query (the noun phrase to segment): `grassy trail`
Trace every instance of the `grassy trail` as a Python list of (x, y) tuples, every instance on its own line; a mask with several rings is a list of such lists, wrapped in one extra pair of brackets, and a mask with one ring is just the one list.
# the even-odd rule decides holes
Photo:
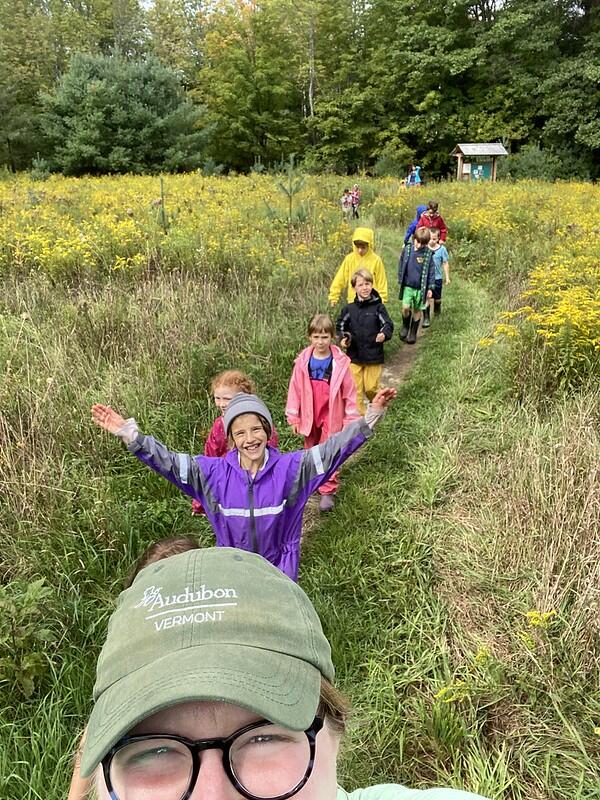
[[(600, 528), (600, 399), (596, 390), (553, 401), (548, 415), (516, 400), (501, 349), (476, 347), (506, 303), (504, 292), (489, 290), (460, 259), (477, 265), (481, 246), (457, 235), (443, 314), (409, 353), (414, 362), (399, 387), (398, 398), (366, 449), (343, 470), (340, 498), (333, 515), (313, 519), (304, 547), (300, 581), (316, 604), (333, 647), (339, 682), (353, 700), (357, 715), (345, 748), (340, 780), (348, 789), (380, 781), (402, 782), (412, 786), (450, 785), (476, 791), (495, 800), (599, 800), (597, 765), (600, 755), (599, 566), (597, 532)], [(190, 517), (189, 501), (90, 426), (89, 404), (102, 398), (138, 418), (142, 427), (177, 449), (197, 452), (215, 413), (206, 392), (212, 374), (234, 364), (250, 371), (274, 412), (283, 450), (302, 446), (285, 425), (282, 412), (290, 368), (309, 316), (324, 305), (325, 289), (338, 254), (323, 249), (331, 263), (315, 257), (311, 281), (292, 272), (271, 282), (239, 279), (244, 291), (224, 292), (221, 282), (187, 273), (156, 273), (123, 290), (118, 280), (80, 286), (77, 293), (35, 277), (9, 283), (0, 320), (0, 352), (8, 365), (1, 391), (0, 465), (8, 502), (0, 504), (0, 522), (6, 532), (2, 560), (2, 581), (45, 579), (53, 594), (41, 606), (43, 618), (57, 636), (49, 669), (31, 700), (21, 702), (15, 691), (0, 705), (0, 797), (12, 800), (64, 797), (70, 770), (70, 754), (89, 712), (95, 660), (111, 607), (134, 558), (153, 540), (176, 534), (194, 534), (208, 547), (214, 541), (207, 522)], [(402, 239), (396, 230), (377, 227), (389, 273), (391, 315), (399, 322), (395, 267)], [(386, 352), (391, 367), (408, 352), (395, 335)], [(247, 329), (222, 323), (232, 319), (252, 319)]]
[[(425, 717), (434, 693), (451, 679), (445, 632), (448, 626), (447, 611), (439, 595), (436, 556), (439, 546), (432, 524), (437, 506), (451, 477), (440, 454), (444, 438), (442, 424), (449, 406), (461, 391), (464, 369), (463, 354), (474, 346), (490, 323), (494, 312), (484, 291), (459, 277), (455, 277), (446, 293), (444, 313), (422, 338), (411, 370), (400, 387), (397, 400), (363, 456), (344, 472), (343, 489), (335, 516), (323, 524), (305, 548), (301, 579), (310, 596), (315, 598), (334, 649), (334, 658), (343, 685), (356, 703), (358, 718), (345, 763), (347, 782), (357, 786), (394, 779), (415, 785), (419, 750), (428, 750), (423, 739), (437, 734), (417, 729), (417, 722)], [(395, 231), (386, 231), (383, 258), (388, 265), (396, 263), (402, 240)], [(390, 309), (395, 320), (400, 318), (395, 276), (390, 274)], [(417, 770), (424, 784), (436, 777), (429, 768)], [(396, 334), (387, 356), (392, 359), (400, 346)], [(484, 786), (471, 782), (471, 788), (483, 791)]]
[[(510, 493), (511, 474), (493, 475), (488, 467), (521, 437), (534, 448), (537, 434), (507, 398), (501, 370), (477, 351), (477, 342), (488, 333), (503, 300), (461, 273), (461, 264), (452, 264), (452, 283), (444, 292), (444, 313), (423, 336), (411, 369), (399, 387), (399, 397), (367, 449), (345, 472), (337, 513), (321, 525), (305, 547), (301, 581), (316, 603), (333, 646), (339, 679), (355, 703), (357, 717), (346, 750), (341, 778), (349, 787), (393, 780), (415, 786), (437, 784), (466, 788), (492, 798), (597, 798), (593, 712), (585, 702), (585, 690), (598, 674), (592, 658), (583, 670), (581, 691), (574, 686), (568, 701), (557, 700), (557, 664), (571, 658), (543, 625), (531, 628), (526, 615), (536, 602), (536, 581), (500, 570), (488, 561), (486, 547), (511, 532), (500, 516), (508, 510), (494, 507), (494, 492)], [(480, 501), (492, 508), (487, 537), (470, 516), (479, 480)], [(389, 265), (395, 263), (400, 244), (397, 232), (385, 231), (384, 260)], [(395, 278), (390, 274), (390, 307), (395, 320), (400, 319)], [(395, 336), (391, 357), (400, 344)], [(536, 573), (533, 562), (522, 567)]]

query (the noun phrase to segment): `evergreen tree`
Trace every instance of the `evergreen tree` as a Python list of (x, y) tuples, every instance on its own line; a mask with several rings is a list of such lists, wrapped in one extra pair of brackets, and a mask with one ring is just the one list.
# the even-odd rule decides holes
[(138, 62), (129, 61), (117, 56), (80, 56), (75, 57), (54, 93), (45, 95), (41, 125), (50, 145), (53, 165), (66, 174), (78, 175), (83, 174), (136, 172), (140, 173), (191, 168), (202, 162), (201, 134), (196, 128), (200, 113), (186, 99), (177, 76), (154, 59)]

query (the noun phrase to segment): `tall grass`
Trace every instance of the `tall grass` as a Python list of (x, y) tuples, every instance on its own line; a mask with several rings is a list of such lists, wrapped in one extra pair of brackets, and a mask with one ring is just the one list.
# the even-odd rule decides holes
[[(499, 800), (596, 798), (600, 719), (598, 626), (599, 500), (599, 397), (592, 385), (536, 405), (514, 393), (512, 365), (506, 349), (476, 345), (489, 332), (536, 255), (516, 236), (485, 240), (466, 227), (453, 245), (452, 284), (446, 292), (443, 316), (434, 322), (407, 383), (374, 439), (343, 473), (341, 497), (332, 516), (316, 521), (304, 546), (300, 580), (317, 605), (333, 647), (339, 683), (350, 695), (357, 711), (345, 744), (340, 778), (348, 788), (378, 781), (461, 786)], [(89, 712), (95, 660), (114, 599), (131, 563), (150, 541), (176, 533), (197, 535), (207, 547), (214, 541), (206, 520), (191, 517), (189, 502), (89, 424), (89, 406), (95, 399), (110, 402), (176, 449), (199, 452), (214, 415), (208, 389), (211, 375), (232, 365), (249, 371), (273, 410), (284, 450), (301, 444), (286, 428), (282, 413), (289, 374), (310, 315), (326, 308), (326, 286), (343, 248), (334, 219), (325, 213), (318, 258), (310, 257), (305, 273), (291, 265), (253, 270), (241, 260), (230, 262), (231, 273), (177, 268), (177, 260), (135, 274), (123, 270), (70, 282), (45, 273), (3, 276), (0, 304), (0, 581), (44, 578), (53, 591), (43, 610), (55, 638), (46, 646), (47, 668), (30, 700), (0, 683), (0, 798), (19, 800), (64, 796), (72, 748)], [(402, 229), (412, 214), (412, 193), (390, 206), (385, 182), (375, 184), (367, 214), (392, 209), (386, 222)], [(402, 236), (392, 227), (377, 232), (391, 280)], [(466, 190), (440, 187), (442, 209), (451, 224)], [(320, 179), (326, 204), (336, 201), (333, 179)], [(502, 264), (512, 257), (509, 282), (501, 277)], [(398, 317), (395, 297), (389, 308)]]

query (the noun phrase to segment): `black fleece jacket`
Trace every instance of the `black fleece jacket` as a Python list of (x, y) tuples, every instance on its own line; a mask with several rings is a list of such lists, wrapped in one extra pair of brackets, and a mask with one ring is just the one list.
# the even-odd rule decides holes
[(376, 337), (380, 332), (384, 333), (386, 341), (392, 338), (394, 325), (377, 291), (373, 289), (369, 299), (362, 301), (356, 295), (354, 301), (344, 306), (337, 321), (336, 328), (338, 336), (342, 339), (349, 335), (350, 343), (347, 349), (347, 354), (353, 363), (362, 364), (382, 364), (384, 360), (384, 344), (376, 342)]

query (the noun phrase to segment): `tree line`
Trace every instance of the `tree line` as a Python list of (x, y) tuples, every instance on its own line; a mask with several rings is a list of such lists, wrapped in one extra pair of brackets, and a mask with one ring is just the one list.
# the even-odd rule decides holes
[(408, 0), (113, 0), (0, 0), (0, 162), (13, 170), (38, 168), (59, 170), (67, 174), (172, 171), (203, 167), (206, 171), (264, 169), (286, 161), (293, 152), (310, 169), (402, 174), (411, 162), (420, 162), (427, 176), (445, 176), (453, 166), (449, 153), (458, 141), (503, 141), (513, 154), (508, 161), (514, 171), (553, 177), (597, 178), (600, 171), (600, 0), (431, 0), (426, 4)]

